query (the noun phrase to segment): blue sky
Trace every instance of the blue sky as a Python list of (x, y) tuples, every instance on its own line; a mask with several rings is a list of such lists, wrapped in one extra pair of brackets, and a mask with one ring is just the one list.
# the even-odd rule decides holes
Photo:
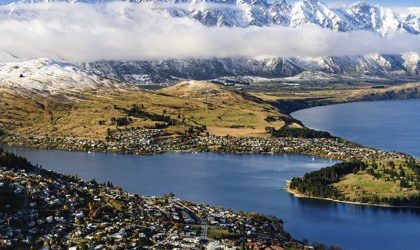
[[(367, 2), (393, 7), (420, 7), (420, 0), (364, 0)], [(338, 3), (351, 4), (356, 2), (360, 0), (320, 0), (324, 3), (329, 4), (336, 4)], [(13, 2), (13, 0), (0, 0), (0, 3), (4, 3)], [(293, 0), (288, 1), (293, 2)]]

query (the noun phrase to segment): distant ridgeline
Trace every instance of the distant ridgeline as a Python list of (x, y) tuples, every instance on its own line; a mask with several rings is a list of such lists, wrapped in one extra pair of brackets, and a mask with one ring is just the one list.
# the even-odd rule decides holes
[[(338, 163), (330, 167), (323, 168), (317, 171), (305, 174), (303, 178), (293, 178), (289, 185), (289, 190), (295, 190), (308, 197), (319, 198), (328, 198), (336, 200), (365, 203), (383, 205), (406, 206), (420, 206), (420, 165), (413, 159), (401, 163), (398, 165), (391, 160), (385, 163), (379, 162), (371, 162), (367, 163), (357, 160), (348, 162)], [(355, 178), (361, 185), (346, 185), (346, 178)], [(368, 180), (369, 185), (363, 186), (363, 180)], [(350, 192), (344, 187), (351, 186)], [(384, 190), (385, 184), (389, 190)], [(394, 192), (388, 191), (392, 189), (397, 191)]]

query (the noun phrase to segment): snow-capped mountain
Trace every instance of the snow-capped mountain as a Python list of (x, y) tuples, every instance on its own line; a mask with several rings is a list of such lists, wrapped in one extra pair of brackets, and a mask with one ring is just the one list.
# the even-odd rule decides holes
[(320, 75), (329, 77), (330, 82), (342, 82), (346, 79), (353, 79), (359, 81), (382, 81), (395, 82), (420, 80), (420, 55), (413, 53), (407, 53), (402, 55), (387, 55), (371, 54), (364, 56), (324, 57), (271, 58), (257, 59), (230, 59), (180, 60), (150, 61), (114, 61), (87, 63), (80, 65), (86, 70), (101, 76), (135, 84), (171, 84), (183, 79), (209, 80), (220, 78), (241, 78), (252, 84), (256, 78), (279, 78), (294, 77), (303, 81), (318, 80)]
[(331, 29), (335, 31), (347, 31), (351, 30), (351, 25), (338, 15), (332, 10), (320, 2), (316, 0), (303, 0), (296, 3), (293, 7), (291, 13), (291, 27), (300, 27), (305, 24), (309, 23), (318, 25), (322, 27)]
[(48, 94), (57, 94), (76, 93), (80, 91), (91, 90), (107, 90), (119, 86), (110, 80), (105, 80), (97, 76), (83, 70), (74, 65), (59, 61), (48, 59), (38, 59), (15, 63), (0, 64), (0, 89), (5, 89), (18, 91), (22, 91), (26, 93), (30, 92), (43, 95)]
[[(375, 81), (379, 79), (387, 79), (391, 81), (397, 81), (420, 80), (420, 70), (419, 55), (415, 53), (406, 53), (401, 55), (385, 55), (373, 54), (356, 56), (326, 57), (264, 58), (260, 59), (232, 58), (194, 59), (178, 59), (158, 61), (106, 61), (86, 63), (80, 65), (87, 72), (111, 79), (138, 84), (170, 84), (182, 79), (210, 80), (208, 79), (247, 77), (252, 80), (259, 77), (268, 78), (285, 78), (289, 80), (320, 79), (329, 79), (333, 81), (343, 81), (348, 78), (361, 79), (368, 81)], [(128, 2), (143, 4), (145, 8), (151, 8), (162, 13), (167, 18), (191, 18), (207, 26), (247, 27), (252, 26), (279, 26), (297, 28), (309, 24), (315, 25), (338, 32), (369, 31), (382, 35), (386, 35), (395, 32), (404, 32), (415, 35), (420, 35), (420, 11), (415, 8), (408, 8), (403, 11), (361, 2), (338, 8), (331, 8), (317, 0), (300, 0), (292, 3), (285, 0), (275, 0), (271, 1), (261, 0), (128, 0)], [(12, 17), (17, 20), (36, 19), (37, 15), (36, 10), (32, 8), (15, 8), (16, 3), (25, 3), (30, 4), (40, 2), (99, 3), (108, 2), (108, 0), (22, 0), (12, 4), (7, 8), (0, 8), (0, 18)], [(130, 12), (121, 11), (120, 14), (130, 18)], [(49, 90), (49, 85), (35, 88)], [(18, 78), (23, 84), (27, 84), (22, 79)], [(69, 83), (69, 87), (78, 87)], [(75, 83), (76, 79), (69, 81)]]
[[(262, 0), (120, 0), (124, 2), (141, 3), (148, 3), (147, 6), (160, 11), (164, 11), (172, 17), (183, 17), (192, 18), (208, 26), (224, 26), (237, 27), (281, 25), (281, 26), (297, 28), (305, 24), (313, 24), (336, 31), (343, 32), (361, 30), (366, 30), (375, 32), (384, 35), (390, 32), (402, 31), (414, 34), (420, 34), (420, 18), (419, 11), (408, 7), (404, 13), (400, 13), (392, 8), (388, 8), (363, 2), (358, 2), (352, 5), (339, 8), (330, 8), (318, 0), (302, 0), (292, 3), (287, 2), (287, 0), (276, 0), (272, 1)], [(23, 3), (58, 2), (81, 3), (99, 3), (108, 2), (112, 0), (20, 0), (11, 4)]]
[(352, 5), (347, 8), (341, 9), (337, 9), (336, 12), (340, 14), (346, 19), (351, 26), (351, 30), (362, 30), (375, 31), (381, 34), (386, 34), (390, 32), (400, 31), (404, 31), (415, 34), (419, 34), (414, 30), (417, 28), (415, 23), (406, 23), (407, 20), (399, 16), (395, 13), (389, 8), (379, 7), (381, 6), (367, 4), (366, 2), (359, 2)]

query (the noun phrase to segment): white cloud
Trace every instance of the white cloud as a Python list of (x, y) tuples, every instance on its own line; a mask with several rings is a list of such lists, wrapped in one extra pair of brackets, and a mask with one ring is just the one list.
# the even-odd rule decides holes
[(409, 7), (407, 8), (395, 7), (391, 9), (396, 13), (396, 14), (404, 16), (407, 16), (411, 14), (411, 15), (420, 16), (420, 7)]
[(82, 62), (102, 60), (134, 60), (223, 57), (245, 57), (280, 56), (284, 57), (301, 56), (350, 55), (373, 53), (391, 54), (412, 51), (420, 53), (420, 36), (398, 33), (385, 38), (369, 32), (338, 33), (310, 25), (298, 29), (294, 29), (277, 26), (268, 27), (230, 28), (207, 27), (194, 20), (186, 18), (170, 18), (168, 14), (162, 11), (151, 10), (150, 5), (144, 4), (112, 3), (103, 5), (71, 4), (48, 4), (0, 6), (0, 61), (10, 60), (10, 55), (23, 59), (46, 57), (76, 62)]
[(325, 3), (327, 7), (332, 8), (340, 8), (347, 7), (355, 3), (355, 2), (351, 0), (347, 1), (342, 1), (336, 0), (338, 1), (333, 1), (327, 2)]

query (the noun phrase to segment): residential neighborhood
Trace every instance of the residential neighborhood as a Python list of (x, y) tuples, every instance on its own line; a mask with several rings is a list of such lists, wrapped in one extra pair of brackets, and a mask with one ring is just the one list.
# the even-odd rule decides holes
[(99, 184), (95, 181), (85, 181), (73, 176), (62, 175), (33, 166), (24, 159), (5, 152), (0, 152), (0, 248), (5, 249), (148, 249), (237, 249), (254, 246), (260, 249), (283, 249), (289, 246), (301, 249), (305, 247), (303, 243), (293, 240), (288, 233), (283, 230), (283, 222), (279, 219), (254, 213), (236, 212), (223, 208), (189, 202), (176, 198), (172, 193), (161, 197), (149, 197), (128, 193), (110, 183)]
[(286, 137), (243, 137), (221, 136), (210, 135), (205, 133), (187, 131), (181, 134), (171, 135), (161, 129), (130, 128), (128, 129), (120, 129), (109, 131), (107, 138), (104, 140), (95, 140), (72, 137), (51, 137), (40, 135), (25, 136), (19, 134), (3, 136), (0, 141), (5, 144), (17, 146), (27, 146), (39, 148), (56, 149), (61, 149), (73, 151), (112, 152), (136, 154), (153, 154), (173, 152), (197, 152), (240, 153), (274, 153), (279, 154), (284, 153), (299, 154), (303, 154), (322, 157), (330, 159), (344, 160), (357, 159), (409, 159), (411, 157), (403, 153), (385, 151), (366, 147), (337, 138), (308, 138)]

